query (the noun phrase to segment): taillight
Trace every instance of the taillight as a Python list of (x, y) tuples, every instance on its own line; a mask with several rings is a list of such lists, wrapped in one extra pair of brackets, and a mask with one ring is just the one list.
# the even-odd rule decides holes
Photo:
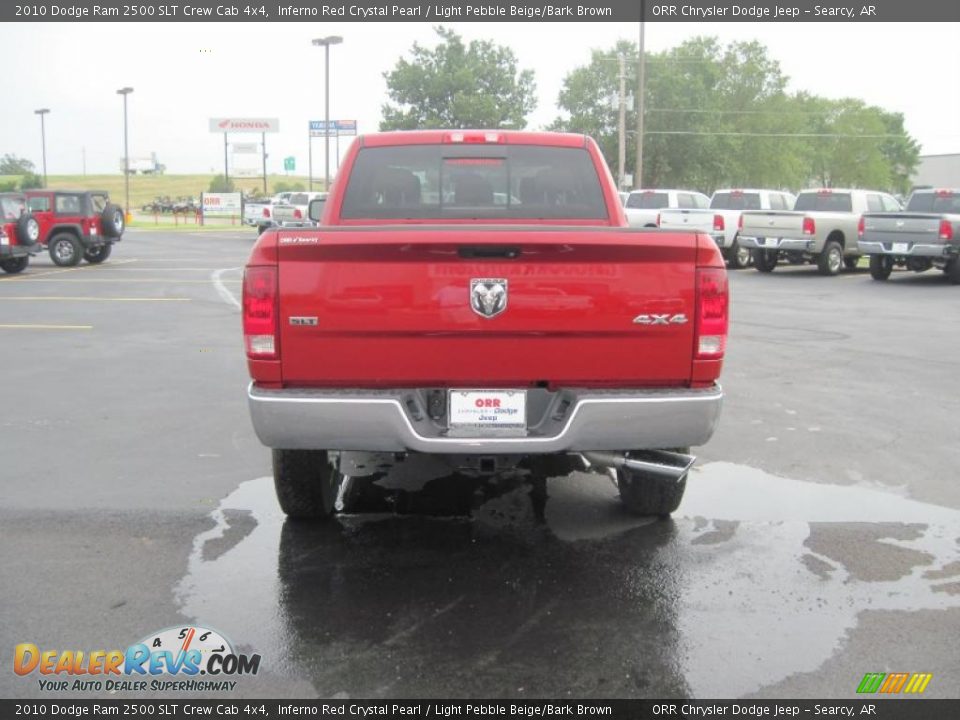
[(269, 218), (271, 217), (270, 208), (265, 206), (262, 211), (262, 216), (265, 218)]
[(697, 359), (721, 359), (724, 354), (728, 329), (728, 319), (729, 297), (726, 271), (722, 268), (709, 267), (697, 269), (696, 286), (696, 319), (695, 338)]
[(656, 219), (655, 223), (658, 228), (661, 226), (661, 214), (657, 213)]
[(815, 223), (813, 217), (804, 217), (803, 221), (802, 230), (803, 234), (810, 235), (815, 235)]
[(939, 228), (939, 239), (949, 241), (953, 239), (953, 232), (952, 223), (948, 220), (942, 218)]
[(742, 230), (743, 228), (743, 214), (741, 213), (738, 219), (738, 230)]
[(859, 238), (864, 235), (865, 227), (865, 221), (862, 215), (859, 220), (857, 230)]
[(713, 220), (713, 227), (714, 231), (725, 231), (725, 225), (724, 216), (715, 213)]
[(300, 209), (296, 208), (294, 211), (293, 215), (295, 219), (302, 219), (302, 213)]
[(277, 283), (277, 268), (273, 266), (253, 266), (245, 269), (242, 296), (243, 314), (243, 330), (247, 356), (252, 359), (277, 359), (279, 355)]

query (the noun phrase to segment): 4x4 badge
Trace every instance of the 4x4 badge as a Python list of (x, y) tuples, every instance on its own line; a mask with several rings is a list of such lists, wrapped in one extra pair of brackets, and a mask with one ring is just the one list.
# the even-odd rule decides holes
[(507, 279), (479, 278), (472, 278), (470, 288), (470, 302), (472, 310), (482, 317), (491, 318), (501, 313), (506, 309), (508, 296), (507, 292), (508, 284)]
[(675, 315), (665, 314), (643, 314), (636, 316), (633, 320), (633, 324), (650, 325), (684, 324), (689, 321), (684, 313), (674, 314)]

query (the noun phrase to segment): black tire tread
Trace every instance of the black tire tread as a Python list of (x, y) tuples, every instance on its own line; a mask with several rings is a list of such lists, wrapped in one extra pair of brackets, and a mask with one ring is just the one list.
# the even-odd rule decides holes
[(286, 515), (293, 519), (327, 520), (331, 518), (334, 512), (334, 504), (339, 484), (339, 474), (330, 466), (326, 450), (297, 450), (273, 449), (272, 454), (274, 481), (277, 498), (281, 508)]

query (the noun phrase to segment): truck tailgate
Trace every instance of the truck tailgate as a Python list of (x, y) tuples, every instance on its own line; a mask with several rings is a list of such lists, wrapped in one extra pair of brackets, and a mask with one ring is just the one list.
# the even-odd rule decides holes
[(922, 243), (931, 241), (937, 243), (941, 216), (932, 214), (903, 212), (899, 213), (865, 214), (863, 218), (863, 239), (867, 241), (887, 243), (894, 242), (911, 242)]
[(739, 232), (742, 236), (755, 237), (798, 237), (802, 235), (804, 213), (791, 211), (747, 211), (742, 214), (742, 226)]
[(713, 230), (716, 211), (703, 209), (665, 209), (660, 212), (659, 226), (663, 229), (676, 229), (709, 233)]
[[(616, 229), (460, 225), (443, 227), (404, 225), (387, 227), (337, 228), (306, 234), (279, 232), (280, 354), (284, 385), (298, 386), (379, 387), (422, 386), (528, 387), (533, 385), (603, 387), (614, 379), (618, 387), (688, 385), (692, 368), (697, 235)], [(507, 308), (495, 317), (485, 317), (471, 307), (471, 280), (506, 280)], [(657, 314), (668, 321), (650, 319)]]

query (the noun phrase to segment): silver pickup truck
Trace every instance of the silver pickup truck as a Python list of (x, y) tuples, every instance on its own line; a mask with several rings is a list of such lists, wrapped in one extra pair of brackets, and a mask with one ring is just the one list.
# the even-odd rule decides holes
[(960, 284), (960, 189), (919, 189), (910, 196), (905, 212), (865, 213), (861, 219), (859, 245), (863, 253), (870, 256), (870, 269), (872, 277), (877, 280), (887, 280), (895, 264), (921, 273), (935, 266), (944, 271), (952, 284)]
[(709, 209), (662, 209), (659, 215), (659, 228), (696, 231), (711, 235), (731, 268), (742, 269), (748, 266), (752, 259), (751, 250), (740, 245), (738, 237), (741, 214), (747, 210), (792, 210), (796, 197), (786, 191), (757, 189), (721, 189), (714, 192), (710, 201)]
[(862, 214), (869, 211), (899, 211), (901, 205), (890, 195), (876, 191), (852, 189), (811, 189), (798, 194), (793, 212), (753, 211), (743, 213), (739, 241), (742, 246), (753, 250), (754, 266), (761, 272), (772, 272), (781, 256), (794, 264), (811, 263), (816, 264), (821, 275), (838, 275), (844, 265), (849, 269), (856, 267), (861, 253), (857, 242), (859, 221)]
[(285, 202), (277, 204), (272, 207), (272, 216), (268, 221), (264, 221), (260, 228), (260, 232), (272, 227), (287, 227), (296, 226), (301, 227), (305, 224), (310, 224), (308, 209), (311, 201), (315, 199), (325, 201), (328, 194), (324, 192), (312, 192), (293, 192)]

